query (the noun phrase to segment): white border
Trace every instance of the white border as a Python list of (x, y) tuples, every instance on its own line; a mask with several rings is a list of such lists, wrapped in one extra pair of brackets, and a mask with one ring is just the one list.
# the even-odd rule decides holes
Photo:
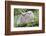
[[(40, 6), (28, 6), (16, 5), (11, 5), (11, 31), (24, 31), (28, 30), (26, 31), (31, 30), (42, 30), (42, 7)], [(22, 27), (14, 28), (14, 8), (23, 8), (34, 9), (39, 9), (39, 27)]]

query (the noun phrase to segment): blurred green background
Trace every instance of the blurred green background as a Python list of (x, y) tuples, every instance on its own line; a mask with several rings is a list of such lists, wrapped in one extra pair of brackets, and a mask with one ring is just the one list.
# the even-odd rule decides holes
[(14, 27), (32, 27), (32, 23), (30, 22), (31, 23), (26, 23), (20, 24), (22, 23), (18, 24), (17, 23), (17, 19), (19, 18), (18, 14), (19, 16), (23, 11), (23, 13), (28, 11), (32, 11), (34, 14), (34, 23), (33, 27), (39, 26), (39, 9), (26, 9), (18, 8), (14, 8)]

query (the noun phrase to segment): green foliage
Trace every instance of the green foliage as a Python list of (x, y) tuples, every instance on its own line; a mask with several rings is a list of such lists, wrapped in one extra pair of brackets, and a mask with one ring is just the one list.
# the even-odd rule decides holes
[(14, 15), (18, 15), (21, 14), (21, 13), (26, 11), (26, 9), (23, 9), (17, 8), (15, 9), (14, 10)]
[(38, 26), (39, 24), (39, 18), (37, 17), (34, 18), (34, 23), (35, 25), (33, 26)]
[(26, 27), (27, 24), (18, 24), (17, 28), (18, 27), (22, 26), (20, 27)]

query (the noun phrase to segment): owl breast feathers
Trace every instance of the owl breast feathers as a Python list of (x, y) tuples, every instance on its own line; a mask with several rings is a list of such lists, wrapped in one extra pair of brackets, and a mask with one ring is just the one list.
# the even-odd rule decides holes
[(30, 11), (29, 10), (26, 14), (22, 14), (21, 21), (20, 19), (21, 23), (25, 23), (34, 22), (34, 14)]

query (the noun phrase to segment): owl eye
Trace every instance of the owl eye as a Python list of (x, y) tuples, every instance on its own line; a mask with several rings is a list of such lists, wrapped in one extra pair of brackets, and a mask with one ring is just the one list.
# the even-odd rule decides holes
[(25, 16), (23, 13), (22, 16)]
[(27, 13), (30, 15), (32, 13)]

